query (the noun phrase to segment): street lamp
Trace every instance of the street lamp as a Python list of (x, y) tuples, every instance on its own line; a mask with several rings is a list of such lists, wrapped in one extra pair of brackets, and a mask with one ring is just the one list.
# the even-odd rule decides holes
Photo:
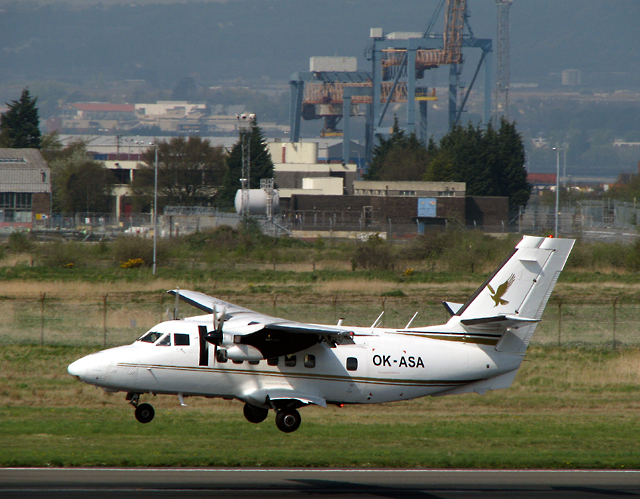
[(555, 150), (557, 154), (557, 165), (556, 184), (556, 188), (555, 211), (555, 232), (554, 237), (558, 238), (558, 223), (559, 201), (559, 184), (560, 162), (560, 151), (564, 150), (554, 146), (553, 150)]
[(158, 146), (157, 141), (152, 145), (155, 145), (155, 163), (154, 186), (154, 192), (153, 215), (153, 225), (154, 229), (153, 244), (153, 261), (152, 274), (155, 275), (156, 273), (156, 266), (157, 244), (157, 201), (158, 179)]

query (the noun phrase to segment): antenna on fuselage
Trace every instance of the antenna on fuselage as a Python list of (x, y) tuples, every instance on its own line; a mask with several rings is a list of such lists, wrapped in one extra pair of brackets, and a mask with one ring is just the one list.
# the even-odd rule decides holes
[(418, 310), (412, 317), (410, 321), (409, 321), (405, 327), (405, 329), (408, 329), (417, 315), (418, 315)]
[(371, 329), (377, 327), (381, 320), (383, 315), (384, 315), (384, 311), (382, 311), (380, 315), (378, 317), (374, 322), (371, 327)]

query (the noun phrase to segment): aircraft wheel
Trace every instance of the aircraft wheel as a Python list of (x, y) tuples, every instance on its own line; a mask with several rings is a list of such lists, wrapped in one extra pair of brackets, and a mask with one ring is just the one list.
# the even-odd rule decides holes
[(278, 412), (276, 416), (276, 425), (281, 432), (289, 433), (294, 431), (298, 429), (300, 425), (301, 421), (301, 417), (298, 411), (294, 409), (286, 409)]
[(247, 420), (252, 423), (261, 423), (267, 418), (268, 414), (268, 409), (266, 409), (252, 405), (248, 403), (245, 403), (243, 410), (244, 415)]
[(137, 420), (141, 423), (149, 423), (154, 418), (155, 412), (153, 408), (150, 404), (144, 403), (137, 406), (135, 410), (135, 416)]

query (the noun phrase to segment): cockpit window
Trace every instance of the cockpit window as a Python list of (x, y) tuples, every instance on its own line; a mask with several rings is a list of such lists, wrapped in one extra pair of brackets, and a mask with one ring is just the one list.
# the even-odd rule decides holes
[(153, 331), (149, 331), (137, 340), (138, 341), (150, 343), (154, 343), (161, 337), (163, 333)]
[(156, 345), (159, 346), (171, 346), (171, 336), (170, 334), (166, 334), (160, 341), (158, 341)]

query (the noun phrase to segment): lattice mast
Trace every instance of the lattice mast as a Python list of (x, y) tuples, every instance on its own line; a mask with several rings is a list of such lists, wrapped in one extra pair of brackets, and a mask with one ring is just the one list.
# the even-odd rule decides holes
[(508, 119), (509, 113), (509, 96), (510, 74), (510, 8), (513, 0), (496, 0), (497, 12), (497, 75), (495, 95), (495, 110), (494, 115), (497, 122), (502, 115)]
[(241, 198), (242, 202), (241, 209), (241, 215), (242, 219), (248, 218), (250, 213), (249, 193), (250, 187), (250, 142), (253, 129), (252, 125), (255, 120), (255, 114), (243, 114), (238, 117), (238, 128), (241, 142), (242, 162), (242, 172), (240, 180), (241, 184)]

